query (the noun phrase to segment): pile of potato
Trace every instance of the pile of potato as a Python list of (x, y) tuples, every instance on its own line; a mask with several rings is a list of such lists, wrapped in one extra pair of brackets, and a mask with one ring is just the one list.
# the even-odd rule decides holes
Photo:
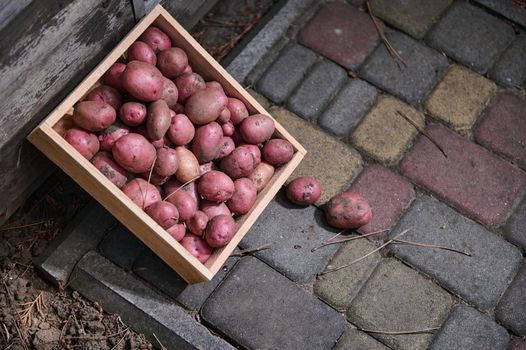
[(274, 121), (264, 114), (250, 115), (244, 103), (238, 99), (226, 95), (221, 85), (214, 81), (205, 82), (201, 76), (193, 71), (186, 54), (182, 49), (172, 46), (170, 38), (156, 27), (151, 27), (127, 50), (126, 61), (113, 64), (104, 76), (104, 84), (96, 87), (74, 106), (73, 121), (77, 125), (66, 132), (65, 139), (135, 203), (200, 261), (204, 263), (215, 249), (227, 245), (235, 233), (235, 222), (233, 217), (247, 213), (255, 203), (257, 195), (269, 182), (276, 168), (290, 161), (295, 151), (292, 145), (286, 140), (276, 137)]

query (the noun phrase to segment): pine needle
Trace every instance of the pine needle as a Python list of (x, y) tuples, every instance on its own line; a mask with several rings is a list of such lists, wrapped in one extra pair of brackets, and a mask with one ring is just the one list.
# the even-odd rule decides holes
[(414, 126), (417, 131), (423, 135), (433, 143), (441, 152), (445, 157), (445, 158), (449, 158), (448, 157), (445, 151), (440, 145), (427, 131), (422, 128), (413, 120), (410, 117), (398, 110), (395, 111), (401, 116), (408, 122)]
[(333, 239), (346, 230), (340, 232), (340, 233), (323, 242), (318, 246), (311, 249), (311, 252), (313, 252), (320, 248), (330, 245), (344, 243), (350, 241), (364, 238), (381, 233), (388, 231), (388, 229), (382, 229), (384, 230), (380, 230), (361, 235), (330, 242)]
[(269, 243), (267, 243), (262, 245), (251, 248), (246, 248), (248, 249), (241, 250), (235, 253), (233, 253), (229, 256), (243, 256), (250, 253), (256, 252), (262, 250), (267, 249), (275, 243), (273, 242)]
[(368, 333), (382, 334), (391, 335), (401, 335), (410, 334), (431, 333), (435, 333), (433, 332), (437, 330), (440, 328), (434, 327), (432, 328), (427, 328), (416, 330), (396, 331), (378, 330), (372, 329), (356, 328), (359, 330)]
[(438, 245), (429, 244), (416, 242), (408, 241), (404, 240), (396, 239), (394, 243), (401, 243), (415, 246), (422, 247), (433, 248), (446, 250), (454, 252), (465, 255), (470, 257), (472, 256), (470, 253), (459, 250), (449, 247)]

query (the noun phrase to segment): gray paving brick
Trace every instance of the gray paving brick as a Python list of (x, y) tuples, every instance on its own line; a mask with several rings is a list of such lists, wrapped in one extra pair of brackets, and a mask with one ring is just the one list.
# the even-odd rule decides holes
[(491, 78), (501, 85), (508, 87), (520, 87), (526, 80), (526, 32), (521, 32), (512, 44), (501, 56), (489, 72)]
[(511, 20), (520, 24), (524, 27), (526, 27), (526, 9), (517, 2), (512, 0), (473, 0), (476, 2), (506, 17)]
[(200, 309), (203, 303), (231, 269), (238, 259), (234, 257), (227, 260), (224, 266), (211, 281), (189, 285), (174, 271), (157, 256), (151, 250), (147, 250), (136, 259), (133, 268), (134, 273), (152, 285), (190, 310), (196, 311)]
[(504, 229), (504, 234), (505, 238), (514, 244), (519, 246), (523, 252), (526, 252), (526, 199), (523, 199), (521, 203), (515, 211), (507, 223)]
[(394, 232), (398, 232), (403, 229), (410, 228), (404, 239), (408, 241), (445, 246), (464, 251), (472, 255), (468, 256), (441, 249), (425, 248), (402, 244), (391, 245), (389, 249), (398, 257), (417, 269), (429, 275), (445, 288), (458, 295), (465, 300), (483, 310), (491, 308), (496, 304), (499, 297), (511, 281), (521, 262), (522, 258), (518, 249), (501, 238), (493, 234), (477, 223), (461, 215), (446, 205), (428, 196), (422, 196), (416, 200), (399, 223)]
[(329, 349), (334, 345), (344, 330), (346, 322), (342, 316), (325, 304), (259, 260), (253, 257), (245, 257), (239, 261), (225, 280), (214, 292), (206, 302), (201, 313), (204, 320), (222, 333), (234, 340), (244, 348), (255, 349)]
[(384, 45), (379, 45), (365, 63), (360, 69), (360, 76), (364, 79), (415, 106), (420, 104), (441, 75), (441, 72), (447, 67), (448, 63), (446, 58), (436, 51), (399, 32), (392, 32), (387, 34), (387, 38), (407, 64), (407, 67), (399, 67), (387, 51)]
[(376, 99), (377, 91), (373, 86), (360, 79), (350, 79), (330, 103), (318, 120), (318, 124), (324, 129), (339, 137), (344, 137), (348, 135), (350, 131), (354, 128), (371, 107)]
[(143, 243), (121, 224), (118, 224), (116, 228), (109, 232), (99, 245), (99, 249), (103, 256), (104, 256), (114, 263), (128, 271), (130, 271), (136, 258), (146, 249), (149, 249)]
[(84, 254), (90, 250), (95, 249), (106, 233), (116, 221), (102, 206), (94, 201), (91, 201), (88, 205), (79, 212), (76, 216), (52, 242), (41, 255), (34, 259), (35, 266), (52, 282), (57, 285), (66, 283), (76, 263), (81, 259)]
[[(454, 299), (445, 291), (437, 285), (414, 270), (404, 265), (395, 259), (391, 258), (382, 261), (374, 272), (369, 280), (353, 301), (347, 313), (348, 319), (353, 323), (364, 329), (391, 331), (410, 331), (436, 327), (440, 327), (447, 316)], [(425, 349), (431, 340), (432, 335), (423, 333), (417, 334), (394, 335), (377, 333), (372, 335), (393, 349)]]
[(296, 87), (303, 79), (309, 68), (313, 65), (316, 60), (316, 55), (310, 50), (297, 44), (292, 43), (283, 50), (281, 55), (276, 60), (265, 73), (257, 85), (257, 90), (275, 103), (283, 103)]
[(522, 336), (526, 336), (526, 264), (525, 262), (517, 274), (515, 278), (501, 299), (496, 309), (495, 315), (497, 320), (506, 327), (513, 331), (516, 334)]
[(505, 329), (485, 315), (474, 309), (468, 306), (462, 305), (457, 305), (453, 310), (444, 324), (434, 338), (428, 350), (505, 350), (509, 341), (509, 336)]
[(256, 256), (294, 281), (306, 284), (311, 283), (317, 273), (322, 270), (338, 247), (334, 245), (311, 253), (311, 249), (335, 234), (335, 230), (330, 229), (324, 222), (323, 213), (313, 206), (299, 207), (292, 204), (285, 198), (281, 191), (272, 202), (271, 201), (264, 211), (240, 243), (241, 248), (255, 247), (268, 243), (274, 243), (270, 248), (255, 253)]
[(146, 335), (152, 342), (156, 342), (154, 333), (165, 347), (180, 349), (234, 349), (231, 345), (219, 338), (212, 335), (207, 329), (188, 314), (180, 307), (155, 292), (144, 283), (131, 274), (127, 273), (94, 251), (90, 251), (78, 263), (72, 275), (71, 286), (90, 300), (100, 302), (106, 311), (119, 314), (126, 323), (132, 325), (134, 329)]
[(481, 74), (484, 74), (490, 68), (500, 55), (512, 41), (514, 36), (513, 30), (509, 25), (481, 9), (464, 2), (459, 1), (453, 4), (450, 9), (437, 25), (435, 25), (426, 38), (430, 45)]
[(289, 99), (287, 105), (291, 111), (308, 120), (315, 121), (320, 113), (338, 89), (344, 82), (347, 78), (346, 71), (331, 61), (323, 60), (316, 64)]
[(290, 41), (288, 37), (282, 37), (273, 45), (259, 61), (246, 77), (243, 84), (250, 86), (255, 86), (257, 82), (267, 70), (270, 66), (279, 56), (281, 52), (286, 46)]
[(337, 343), (333, 350), (357, 350), (361, 349), (368, 350), (388, 350), (389, 348), (384, 345), (365, 333), (355, 329), (348, 328), (343, 334)]

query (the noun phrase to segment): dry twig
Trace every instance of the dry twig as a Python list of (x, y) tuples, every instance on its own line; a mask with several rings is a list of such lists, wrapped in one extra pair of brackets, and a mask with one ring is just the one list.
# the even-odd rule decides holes
[(229, 256), (243, 256), (250, 253), (256, 252), (262, 250), (267, 249), (275, 243), (273, 242), (269, 243), (267, 243), (262, 245), (251, 248), (244, 249), (239, 251), (240, 252), (233, 253)]
[(19, 317), (21, 322), (24, 327), (28, 328), (32, 326), (33, 308), (41, 316), (43, 316), (43, 310), (46, 308), (44, 300), (43, 292), (38, 293), (40, 294), (32, 301), (19, 304), (25, 308), (18, 311)]
[(395, 111), (418, 130), (417, 131), (423, 135), (431, 141), (441, 152), (445, 157), (445, 158), (449, 158), (448, 157), (445, 151), (435, 139), (425, 130), (417, 124), (417, 123), (404, 113), (398, 110)]

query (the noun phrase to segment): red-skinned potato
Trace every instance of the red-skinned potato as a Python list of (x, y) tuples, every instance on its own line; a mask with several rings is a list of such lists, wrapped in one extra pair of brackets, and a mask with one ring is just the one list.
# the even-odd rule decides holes
[(126, 67), (126, 64), (117, 62), (112, 65), (106, 72), (103, 79), (104, 83), (105, 84), (114, 88), (118, 90), (119, 91), (124, 91), (124, 88), (122, 84), (122, 74)]
[(251, 179), (245, 178), (241, 178), (234, 181), (234, 186), (235, 190), (231, 198), (226, 203), (231, 212), (235, 214), (240, 215), (244, 214), (250, 211), (254, 204), (256, 200), (257, 196), (257, 189)]
[(144, 124), (133, 129), (133, 132), (141, 135), (147, 139), (156, 149), (159, 149), (165, 147), (172, 147), (172, 143), (166, 134), (163, 138), (157, 140), (153, 140), (149, 137), (146, 125)]
[(137, 102), (126, 102), (120, 107), (119, 112), (119, 117), (122, 122), (127, 125), (132, 127), (137, 126), (143, 123), (146, 118), (147, 113), (147, 109), (145, 105), (141, 103)]
[(229, 110), (227, 109), (229, 108), (224, 108), (221, 112), (217, 120), (218, 123), (222, 125), (230, 121), (230, 117), (231, 115)]
[(167, 229), (166, 230), (167, 233), (177, 241), (181, 241), (184, 237), (186, 232), (186, 228), (185, 228), (184, 224), (176, 224), (171, 227)]
[(87, 101), (101, 101), (105, 102), (111, 106), (117, 111), (123, 105), (123, 100), (121, 95), (118, 90), (110, 86), (106, 85), (99, 85), (88, 93), (84, 100)]
[(167, 49), (160, 52), (157, 56), (157, 66), (164, 76), (170, 79), (173, 79), (182, 74), (188, 65), (188, 58), (186, 54), (182, 49), (176, 47), (172, 47)]
[(141, 178), (135, 178), (126, 184), (122, 187), (122, 191), (136, 204), (142, 209), (143, 209), (161, 200), (161, 196), (159, 192), (155, 186), (149, 183), (145, 180)]
[(180, 146), (175, 149), (177, 153), (177, 155), (179, 162), (178, 168), (175, 174), (176, 178), (180, 181), (184, 183), (189, 181), (199, 176), (199, 163), (197, 159), (193, 153), (189, 150), (182, 146)]
[(239, 125), (243, 120), (249, 116), (249, 113), (244, 103), (240, 100), (235, 98), (229, 97), (227, 103), (227, 107), (230, 112), (231, 116), (230, 115), (230, 120), (233, 124), (234, 125)]
[(326, 219), (331, 226), (343, 229), (357, 228), (368, 223), (372, 217), (372, 213), (370, 205), (363, 197), (358, 194), (350, 192), (342, 192), (332, 197), (327, 203), (324, 210)]
[(173, 148), (164, 147), (157, 150), (157, 156), (154, 167), (155, 170), (159, 175), (168, 177), (176, 173), (178, 166), (178, 160), (177, 153)]
[(234, 191), (234, 184), (232, 180), (227, 175), (222, 172), (216, 170), (212, 170), (202, 175), (198, 183), (198, 191), (201, 196), (205, 199), (209, 201), (216, 202), (224, 202), (229, 199), (232, 195)]
[(73, 121), (80, 127), (89, 131), (95, 132), (103, 130), (112, 124), (116, 119), (116, 110), (108, 104), (102, 101), (81, 101), (75, 105), (73, 115)]
[(217, 166), (213, 162), (210, 162), (206, 163), (200, 164), (199, 169), (199, 174), (202, 175), (212, 170), (217, 170)]
[(151, 26), (145, 30), (143, 34), (139, 38), (139, 40), (147, 44), (153, 49), (156, 54), (161, 51), (167, 49), (171, 47), (171, 41), (167, 34), (156, 27)]
[(119, 188), (125, 185), (127, 181), (127, 176), (126, 171), (113, 160), (110, 153), (104, 152), (98, 152), (91, 160), (92, 164), (104, 175), (114, 184)]
[(235, 127), (234, 126), (231, 122), (227, 122), (222, 125), (223, 135), (226, 136), (231, 136), (233, 135), (235, 131)]
[(163, 99), (155, 101), (148, 106), (146, 126), (149, 138), (153, 140), (159, 140), (163, 138), (170, 126), (171, 122), (170, 110), (166, 102)]
[(243, 143), (238, 146), (245, 149), (247, 149), (251, 152), (254, 157), (255, 161), (255, 166), (259, 165), (261, 162), (261, 152), (258, 146), (256, 145)]
[(174, 178), (170, 178), (163, 186), (165, 197), (169, 196), (170, 194), (176, 191), (185, 191), (189, 193), (199, 206), (200, 202), (200, 198), (199, 194), (197, 190), (197, 186), (195, 182), (192, 182), (182, 187), (183, 183), (178, 180)]
[(286, 163), (290, 161), (294, 154), (294, 149), (292, 145), (289, 141), (282, 139), (272, 139), (265, 143), (263, 150), (263, 157), (266, 162), (276, 167)]
[(178, 146), (182, 146), (187, 144), (191, 142), (195, 135), (195, 127), (185, 114), (177, 114), (176, 116), (172, 117), (170, 126), (167, 132), (167, 135), (174, 144)]
[(208, 88), (215, 88), (220, 89), (224, 94), (224, 90), (222, 86), (219, 82), (215, 81), (210, 81), (205, 83), (207, 89)]
[(172, 193), (167, 196), (164, 200), (171, 203), (177, 207), (179, 215), (179, 221), (185, 221), (189, 219), (194, 215), (197, 210), (197, 204), (193, 197), (187, 192), (183, 190), (179, 190)]
[(250, 175), (257, 165), (257, 160), (254, 155), (252, 150), (245, 146), (239, 146), (229, 155), (227, 157), (223, 158), (220, 164), (220, 169), (233, 179), (244, 177)]
[(242, 137), (247, 143), (254, 144), (259, 144), (264, 142), (270, 138), (274, 132), (275, 128), (274, 121), (269, 117), (265, 115), (261, 114), (256, 114), (248, 117), (244, 119), (240, 125), (239, 131)]
[(135, 133), (130, 133), (123, 136), (116, 141), (112, 149), (112, 154), (115, 161), (125, 169), (134, 173), (142, 173), (150, 170), (154, 162), (156, 155), (156, 148), (144, 137)]
[(165, 201), (158, 201), (148, 206), (145, 211), (152, 219), (165, 229), (167, 229), (177, 224), (179, 217), (179, 213), (176, 207), (172, 203)]
[(200, 204), (200, 210), (204, 212), (208, 217), (210, 219), (218, 215), (227, 215), (231, 216), (231, 212), (227, 206), (224, 202), (218, 203), (213, 202), (205, 200), (202, 200)]
[(205, 89), (205, 83), (203, 78), (199, 74), (195, 73), (189, 74), (184, 74), (178, 77), (174, 81), (179, 93), (179, 103), (185, 103), (187, 99), (198, 91)]
[(208, 88), (210, 89), (199, 90), (189, 97), (185, 104), (185, 113), (192, 122), (197, 125), (203, 125), (215, 121), (219, 116), (221, 112), (226, 106), (228, 99), (221, 90), (214, 88)]
[(165, 101), (171, 109), (177, 105), (178, 97), (178, 91), (176, 86), (174, 82), (164, 77), (163, 82), (163, 93), (161, 99)]
[(218, 123), (214, 122), (209, 123), (201, 126), (196, 129), (194, 138), (191, 146), (192, 151), (200, 163), (205, 163), (211, 161), (216, 158), (220, 150), (221, 142), (223, 137), (222, 128)]
[(163, 94), (164, 78), (160, 71), (156, 67), (144, 62), (138, 61), (132, 61), (127, 64), (126, 68), (122, 74), (122, 78), (123, 86), (128, 93), (137, 99), (143, 101), (152, 102), (161, 99)]
[(256, 187), (258, 193), (265, 188), (270, 181), (273, 175), (275, 170), (273, 166), (265, 162), (261, 162), (254, 170), (249, 176), (249, 179), (251, 179)]
[(64, 137), (67, 142), (74, 148), (84, 157), (89, 160), (99, 151), (100, 145), (97, 136), (84, 130), (77, 128), (71, 128), (66, 132)]
[(321, 195), (322, 190), (319, 182), (315, 179), (311, 177), (298, 177), (292, 181), (287, 185), (285, 193), (287, 198), (293, 203), (300, 205), (307, 205), (314, 204), (318, 200)]
[(235, 223), (232, 217), (228, 215), (218, 215), (209, 220), (205, 233), (205, 237), (206, 241), (211, 247), (215, 248), (219, 248), (227, 245), (235, 233)]
[(131, 132), (130, 128), (117, 121), (102, 131), (98, 133), (98, 138), (100, 143), (100, 147), (102, 150), (110, 152), (115, 142), (121, 137)]
[(172, 108), (172, 109), (176, 115), (179, 114), (184, 114), (184, 106), (180, 103), (176, 103)]
[(136, 41), (128, 48), (126, 57), (127, 61), (133, 61), (135, 60), (144, 62), (155, 66), (157, 61), (157, 57), (155, 53), (151, 47), (147, 44), (141, 41)]
[(148, 171), (148, 172), (141, 173), (140, 176), (144, 179), (148, 181), (152, 184), (156, 186), (161, 186), (166, 183), (169, 179), (171, 177), (167, 176), (163, 176), (159, 175), (156, 171), (151, 171), (153, 172)]
[(189, 233), (187, 233), (181, 241), (181, 245), (193, 256), (198, 259), (201, 263), (205, 263), (212, 254), (213, 250), (207, 243), (203, 238), (194, 235)]
[(186, 221), (186, 224), (189, 231), (198, 236), (202, 236), (207, 226), (209, 220), (207, 215), (203, 212), (199, 210), (197, 211), (196, 211), (193, 217)]
[(228, 137), (224, 136), (221, 141), (218, 156), (217, 154), (216, 159), (222, 159), (232, 153), (235, 148), (235, 146), (234, 142), (231, 137)]

